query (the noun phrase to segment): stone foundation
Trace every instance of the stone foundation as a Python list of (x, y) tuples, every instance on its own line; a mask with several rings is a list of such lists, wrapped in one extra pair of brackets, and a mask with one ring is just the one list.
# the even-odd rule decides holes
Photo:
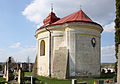
[(65, 47), (60, 47), (59, 50), (55, 50), (53, 57), (54, 57), (53, 60), (52, 74), (52, 77), (62, 79), (66, 79), (67, 75), (68, 70), (67, 72), (68, 58), (68, 49)]

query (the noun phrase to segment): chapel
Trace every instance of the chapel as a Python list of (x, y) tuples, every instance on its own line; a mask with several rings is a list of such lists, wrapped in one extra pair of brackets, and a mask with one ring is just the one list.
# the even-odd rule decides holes
[(37, 40), (37, 45), (36, 50), (37, 50), (36, 54), (35, 69), (36, 74), (43, 76), (56, 78), (63, 79), (69, 78), (72, 77), (98, 77), (100, 76), (101, 56), (101, 34), (103, 30), (102, 26), (99, 24), (93, 21), (84, 13), (82, 9), (81, 9), (76, 12), (69, 15), (65, 15), (67, 16), (62, 18), (57, 17), (55, 13), (52, 10), (49, 14), (43, 21), (44, 25), (37, 29), (35, 35), (35, 36)]

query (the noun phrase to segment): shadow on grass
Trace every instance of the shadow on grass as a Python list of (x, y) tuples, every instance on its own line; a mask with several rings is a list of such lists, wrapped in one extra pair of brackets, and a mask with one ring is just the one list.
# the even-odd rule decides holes
[[(51, 78), (40, 76), (27, 72), (26, 71), (25, 76), (33, 76), (37, 78), (37, 79), (42, 81), (43, 83), (43, 84), (47, 83), (48, 84), (72, 84), (72, 78), (68, 79), (63, 79)], [(112, 80), (114, 76), (114, 74), (101, 74), (101, 77), (99, 78), (76, 78), (78, 82), (82, 82), (86, 81), (87, 83), (88, 84), (94, 84), (95, 81), (102, 80)]]

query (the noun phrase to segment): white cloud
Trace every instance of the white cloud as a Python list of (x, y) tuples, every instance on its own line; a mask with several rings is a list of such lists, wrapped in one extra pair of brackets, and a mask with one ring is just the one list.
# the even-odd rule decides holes
[(33, 0), (33, 2), (26, 7), (22, 13), (27, 19), (38, 24), (42, 23), (43, 19), (45, 19), (48, 15), (49, 12), (50, 14), (50, 8), (51, 6), (50, 5), (52, 1), (54, 5), (54, 10), (57, 15), (57, 16), (62, 18), (70, 14), (79, 10), (80, 9), (80, 5), (84, 6), (82, 8), (85, 13), (93, 20), (98, 22), (103, 25), (107, 24), (109, 21), (113, 21), (115, 17), (115, 1), (113, 0), (92, 0), (92, 3), (91, 0), (54, 0), (54, 2), (51, 0)]
[(19, 42), (18, 42), (14, 44), (8, 47), (12, 48), (20, 48), (21, 43)]
[(25, 48), (26, 47), (22, 48), (21, 49), (16, 51), (17, 52), (12, 52), (8, 54), (11, 56), (16, 60), (22, 62), (26, 62), (27, 60), (28, 55), (29, 56), (31, 60), (31, 62), (34, 62), (36, 52), (36, 48), (35, 47), (31, 47)]
[(113, 45), (109, 46), (105, 46), (101, 48), (101, 54), (102, 62), (110, 62), (114, 63), (116, 61), (115, 54), (115, 46)]
[(111, 23), (104, 26), (104, 32), (115, 32), (115, 26), (114, 28), (115, 24), (114, 22)]
[(105, 46), (101, 48), (102, 53), (105, 54), (110, 54), (110, 53), (114, 54), (115, 50), (115, 46), (113, 45), (111, 46)]
[[(10, 56), (12, 56), (13, 57), (15, 61), (20, 62), (26, 62), (27, 60), (27, 58), (29, 55), (31, 62), (34, 62), (36, 57), (36, 47), (32, 46), (29, 46), (25, 47), (21, 47), (18, 49), (13, 50), (15, 49), (0, 49), (0, 60), (1, 62), (5, 62), (8, 58)], [(105, 62), (109, 62), (107, 63), (113, 62), (114, 63), (116, 61), (115, 56), (115, 46), (113, 45), (109, 46), (105, 46), (101, 48), (101, 53), (102, 51), (101, 56), (101, 61), (102, 63)]]
[(39, 29), (40, 28), (42, 24), (41, 23), (37, 25), (36, 28)]
[(36, 53), (36, 47), (32, 46), (28, 46), (26, 47), (21, 47), (17, 49), (16, 48), (14, 49), (15, 48), (8, 49), (10, 48), (6, 49), (0, 49), (0, 62), (5, 62), (8, 58), (8, 57), (12, 56), (13, 57), (15, 61), (20, 62), (26, 62), (27, 60), (28, 55), (29, 56), (32, 63), (33, 62), (35, 61)]
[[(28, 5), (22, 13), (22, 14), (26, 16), (27, 18), (28, 19), (33, 22), (38, 23), (39, 23), (43, 20), (42, 16), (45, 14), (47, 14), (48, 8), (47, 7), (46, 0), (35, 0), (29, 5)], [(45, 6), (45, 4), (46, 4), (46, 5)]]

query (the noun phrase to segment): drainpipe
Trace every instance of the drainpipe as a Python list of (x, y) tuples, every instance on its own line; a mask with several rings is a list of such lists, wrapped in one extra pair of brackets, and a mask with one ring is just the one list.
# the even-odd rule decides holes
[(51, 77), (51, 31), (49, 30), (45, 27), (45, 28), (49, 33), (49, 77)]

